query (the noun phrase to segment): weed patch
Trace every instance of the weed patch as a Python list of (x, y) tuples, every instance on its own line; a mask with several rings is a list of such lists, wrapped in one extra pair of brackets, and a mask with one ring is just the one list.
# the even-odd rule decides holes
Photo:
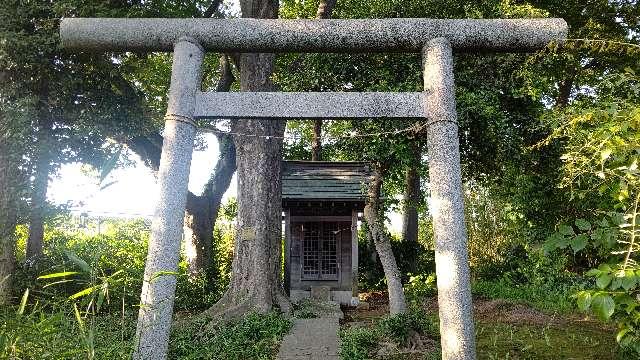
[(341, 340), (340, 355), (341, 359), (350, 360), (361, 360), (379, 357), (388, 358), (393, 355), (401, 358), (405, 356), (432, 356), (439, 350), (439, 332), (436, 318), (417, 308), (413, 308), (409, 312), (394, 316), (387, 316), (373, 322), (371, 327), (361, 326), (352, 326), (341, 330), (339, 335)]
[(478, 359), (511, 359), (534, 360), (579, 359), (587, 360), (616, 359), (626, 359), (619, 352), (612, 336), (601, 329), (593, 329), (583, 326), (570, 325), (558, 326), (526, 325), (522, 324), (517, 325), (482, 321), (476, 323), (476, 332)]
[(477, 280), (472, 283), (472, 291), (475, 296), (490, 299), (505, 299), (523, 303), (545, 312), (569, 313), (576, 310), (575, 301), (572, 297), (582, 286), (576, 283), (566, 283), (562, 284), (556, 283), (530, 284), (529, 283), (517, 284), (505, 278), (501, 278), (496, 280)]
[(211, 330), (207, 330), (208, 319), (199, 319), (186, 326), (174, 329), (170, 342), (169, 359), (217, 359), (224, 360), (261, 359), (272, 359), (278, 351), (279, 343), (289, 330), (291, 326), (291, 322), (278, 313), (271, 312), (266, 314), (251, 313), (236, 321), (220, 325)]
[(39, 306), (29, 308), (23, 314), (19, 314), (14, 307), (5, 307), (0, 314), (0, 359), (77, 359), (81, 358), (90, 359), (125, 359), (130, 357), (132, 348), (132, 342), (135, 332), (135, 314), (131, 312), (125, 313), (124, 317), (120, 314), (105, 314), (84, 319), (84, 330), (80, 327), (69, 307), (49, 306), (45, 312)]

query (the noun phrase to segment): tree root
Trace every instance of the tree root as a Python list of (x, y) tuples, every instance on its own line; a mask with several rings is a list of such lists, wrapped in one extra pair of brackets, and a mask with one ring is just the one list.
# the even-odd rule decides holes
[(216, 327), (222, 323), (228, 322), (239, 318), (248, 312), (254, 307), (246, 300), (238, 304), (228, 307), (217, 307), (218, 304), (214, 305), (215, 309), (213, 312), (207, 313), (207, 316), (210, 320), (204, 328), (208, 331), (214, 330)]
[(284, 294), (280, 291), (278, 291), (276, 295), (276, 299), (277, 305), (279, 308), (281, 312), (287, 316), (291, 315), (293, 312), (293, 307), (291, 302), (289, 298)]

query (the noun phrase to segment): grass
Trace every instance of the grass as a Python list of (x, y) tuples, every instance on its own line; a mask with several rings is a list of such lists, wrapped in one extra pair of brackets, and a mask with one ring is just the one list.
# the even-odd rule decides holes
[[(590, 360), (600, 360), (631, 359), (621, 354), (610, 331), (590, 324), (544, 325), (511, 324), (481, 320), (476, 320), (477, 359), (482, 360), (514, 359), (527, 360), (567, 360), (571, 359)], [(405, 359), (440, 359), (437, 350), (421, 354), (388, 356), (380, 357), (376, 356), (381, 344), (390, 341), (398, 341), (397, 335), (403, 333), (395, 329), (391, 337), (383, 329), (382, 323), (391, 318), (383, 318), (373, 322), (371, 326), (363, 327), (359, 326), (342, 329), (340, 334), (341, 342), (340, 357), (344, 360), (360, 360), (380, 358)], [(435, 328), (428, 329), (430, 333), (436, 332), (434, 338), (437, 339), (437, 318), (432, 317), (430, 322)], [(401, 321), (394, 320), (400, 326)]]
[(623, 359), (617, 348), (615, 340), (607, 330), (574, 325), (558, 326), (540, 326), (520, 324), (509, 324), (481, 321), (476, 323), (476, 335), (478, 359), (494, 360), (499, 359), (546, 360), (575, 359), (590, 360)]
[(516, 284), (504, 278), (494, 280), (477, 280), (472, 283), (472, 290), (474, 297), (480, 297), (490, 299), (501, 299), (510, 300), (528, 305), (539, 310), (550, 313), (561, 313), (565, 314), (573, 312), (577, 309), (572, 295), (581, 289), (580, 285), (576, 284)]
[(340, 347), (339, 354), (341, 359), (346, 360), (360, 360), (369, 359), (371, 354), (375, 349), (381, 337), (381, 334), (379, 330), (375, 328), (365, 327), (352, 327), (350, 328), (342, 329), (339, 334), (340, 340)]
[[(54, 306), (44, 311), (36, 307), (29, 309), (23, 314), (19, 314), (14, 307), (4, 307), (0, 314), (0, 359), (130, 359), (135, 335), (136, 314), (132, 311), (123, 314), (102, 314), (84, 319), (82, 330), (74, 316), (71, 306)], [(236, 321), (220, 325), (211, 330), (205, 330), (205, 320), (197, 321), (173, 330), (170, 341), (169, 359), (222, 359), (226, 360), (245, 359), (270, 359), (274, 358), (282, 338), (289, 330), (291, 322), (276, 312), (265, 314), (251, 313)]]
[(29, 310), (22, 315), (16, 313), (15, 308), (5, 307), (0, 314), (0, 358), (17, 359), (80, 359), (84, 358), (113, 359), (122, 359), (130, 357), (131, 351), (131, 343), (135, 330), (135, 317), (133, 313), (126, 314), (123, 323), (121, 315), (102, 314), (84, 322), (84, 331), (82, 331), (71, 310), (67, 308), (57, 306), (43, 311), (37, 308)]
[(277, 353), (280, 342), (288, 332), (292, 323), (277, 312), (271, 312), (266, 314), (250, 313), (237, 321), (220, 325), (212, 330), (207, 330), (207, 318), (197, 321), (184, 328), (174, 330), (170, 342), (169, 359), (211, 359), (230, 360), (253, 359), (273, 359)]
[(376, 353), (383, 352), (385, 359), (397, 359), (414, 358), (418, 356), (422, 359), (426, 358), (440, 359), (437, 350), (424, 353), (417, 353), (409, 354), (407, 347), (412, 347), (410, 343), (414, 342), (417, 337), (419, 342), (421, 337), (438, 344), (439, 336), (437, 318), (417, 308), (413, 308), (407, 313), (394, 316), (386, 316), (376, 319), (368, 326), (356, 326), (344, 328), (340, 331), (340, 358), (344, 360), (363, 360), (372, 358)]

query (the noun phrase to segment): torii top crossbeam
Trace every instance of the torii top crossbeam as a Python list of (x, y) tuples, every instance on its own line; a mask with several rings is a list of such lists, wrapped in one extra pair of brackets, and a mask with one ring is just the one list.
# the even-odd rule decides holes
[(311, 20), (259, 19), (157, 19), (87, 18), (69, 18), (62, 21), (60, 31), (64, 48), (104, 51), (108, 50), (123, 51), (173, 51), (173, 46), (180, 37), (187, 36), (193, 38), (207, 51), (263, 52), (420, 52), (425, 44), (430, 40), (441, 37), (448, 39), (454, 51), (529, 51), (542, 48), (552, 41), (565, 39), (567, 32), (567, 23), (562, 19), (431, 19), (409, 18), (379, 19), (333, 19)]
[[(315, 20), (252, 19), (129, 19), (107, 18), (71, 18), (63, 20), (60, 29), (63, 47), (71, 49), (98, 51), (172, 51), (180, 38), (190, 38), (205, 50), (211, 51), (252, 52), (421, 52), (428, 42), (436, 38), (446, 38), (454, 51), (529, 51), (542, 48), (550, 42), (565, 39), (568, 24), (562, 19), (397, 19)], [(226, 93), (197, 91), (193, 118), (317, 118), (324, 119), (347, 118), (392, 118), (427, 117), (430, 111), (422, 100), (424, 93), (325, 93)]]

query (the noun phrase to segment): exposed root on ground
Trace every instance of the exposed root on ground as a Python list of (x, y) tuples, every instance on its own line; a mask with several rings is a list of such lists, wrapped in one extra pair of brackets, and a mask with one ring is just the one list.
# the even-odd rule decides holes
[(264, 301), (251, 301), (252, 298), (248, 291), (234, 291), (229, 289), (222, 297), (219, 301), (201, 314), (202, 317), (206, 317), (209, 321), (206, 327), (207, 330), (211, 330), (221, 323), (235, 320), (252, 311), (256, 311), (260, 313), (265, 313), (277, 308), (287, 316), (292, 312), (292, 306), (289, 298), (278, 290), (273, 295), (272, 301), (262, 300)]

